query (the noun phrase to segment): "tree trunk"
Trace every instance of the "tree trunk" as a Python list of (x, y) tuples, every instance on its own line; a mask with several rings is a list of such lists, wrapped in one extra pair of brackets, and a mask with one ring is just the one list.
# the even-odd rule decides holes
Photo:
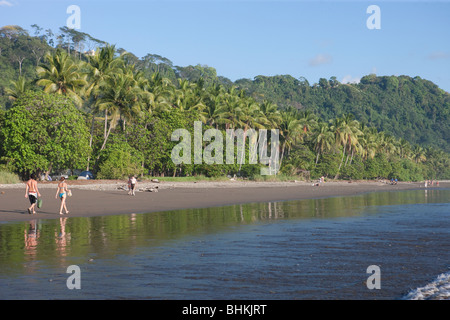
[(282, 162), (284, 157), (284, 153), (286, 144), (286, 141), (283, 145), (281, 152), (279, 167), (281, 167)]
[(105, 111), (105, 117), (104, 132), (104, 139), (106, 139), (107, 133), (107, 117), (108, 119), (107, 114), (108, 110), (106, 108)]
[[(247, 127), (244, 127), (244, 131), (243, 138), (244, 136), (243, 151), (242, 155), (239, 165), (239, 171), (238, 169), (239, 174), (240, 174), (242, 163), (246, 160), (244, 159), (245, 157), (245, 147), (246, 135)], [(249, 157), (250, 155), (250, 142), (249, 144)]]
[[(92, 148), (93, 136), (94, 127), (95, 121), (95, 116), (93, 113), (92, 118), (91, 129), (90, 136), (90, 140), (89, 147)], [(87, 164), (86, 171), (89, 171), (90, 167), (90, 155), (89, 155), (87, 160)]]
[(337, 179), (339, 175), (340, 170), (343, 163), (343, 162), (345, 155), (346, 145), (345, 143), (343, 150), (343, 154), (340, 165), (339, 166), (338, 171), (335, 177), (333, 178), (336, 179)]
[(96, 160), (99, 160), (100, 156), (100, 151), (102, 151), (105, 147), (108, 137), (109, 137), (112, 126), (112, 119), (107, 133), (107, 134), (101, 147), (99, 151), (99, 154)]

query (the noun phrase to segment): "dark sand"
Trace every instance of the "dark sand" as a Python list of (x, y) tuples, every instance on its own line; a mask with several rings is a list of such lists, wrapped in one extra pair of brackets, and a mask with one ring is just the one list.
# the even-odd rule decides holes
[[(97, 259), (87, 267), (90, 271), (83, 280), (83, 290), (55, 291), (55, 282), (45, 280), (55, 276), (51, 269), (42, 268), (26, 282), (12, 278), (6, 279), (7, 298), (80, 299), (90, 298), (109, 299), (270, 299), (350, 299), (354, 300), (399, 299), (411, 290), (423, 286), (448, 269), (449, 254), (448, 245), (448, 217), (439, 212), (409, 212), (411, 219), (406, 219), (404, 214), (375, 215), (357, 219), (347, 219), (339, 223), (329, 219), (317, 220), (312, 224), (274, 224), (252, 227), (252, 232), (240, 233), (238, 242), (233, 233), (210, 237), (207, 241), (187, 241), (178, 246), (169, 245), (166, 252), (156, 257), (138, 255), (136, 261), (131, 254), (132, 264), (142, 277), (134, 278), (132, 269), (123, 270), (109, 265), (109, 260)], [(71, 187), (75, 195), (68, 200), (69, 217), (93, 216), (152, 212), (188, 208), (200, 208), (235, 204), (355, 195), (369, 192), (425, 189), (423, 183), (401, 183), (395, 186), (374, 182), (329, 182), (320, 187), (313, 187), (307, 183), (255, 183), (233, 182), (161, 183), (159, 192), (138, 192), (134, 197), (116, 189), (125, 183), (103, 185), (97, 181)], [(59, 200), (55, 199), (56, 184), (42, 184), (41, 191), (45, 205), (37, 215), (32, 216), (25, 212), (30, 203), (24, 196), (25, 189), (20, 185), (5, 187), (0, 185), (0, 222), (59, 218)], [(368, 290), (365, 284), (369, 276), (366, 270), (370, 264), (381, 267), (381, 290)], [(449, 188), (450, 182), (441, 183), (438, 187)], [(142, 263), (151, 264), (151, 268), (142, 268)], [(142, 281), (150, 281), (151, 285), (142, 286)], [(226, 264), (234, 258), (238, 263)], [(89, 290), (90, 283), (94, 283), (94, 289)], [(110, 288), (104, 292), (97, 288)], [(106, 269), (109, 276), (103, 277)], [(133, 275), (123, 280), (124, 275)], [(166, 291), (169, 283), (172, 290)], [(284, 234), (280, 238), (280, 228)]]
[[(137, 213), (143, 213), (192, 208), (200, 208), (257, 202), (282, 201), (341, 196), (348, 196), (377, 191), (394, 191), (424, 188), (423, 183), (400, 183), (396, 185), (391, 185), (378, 182), (328, 182), (319, 187), (313, 187), (311, 183), (301, 182), (242, 182), (238, 181), (212, 182), (162, 182), (158, 184), (151, 184), (150, 188), (158, 185), (158, 192), (139, 191), (135, 196), (129, 196), (126, 191), (117, 189), (127, 184), (123, 181), (105, 183), (98, 181), (85, 182), (69, 181), (69, 187), (73, 192), (73, 196), (68, 198), (67, 205), (69, 214), (64, 217), (80, 217)], [(0, 222), (13, 221), (27, 221), (31, 218), (48, 219), (59, 218), (60, 199), (55, 199), (56, 183), (40, 183), (39, 186), (43, 201), (43, 207), (34, 215), (28, 214), (29, 201), (25, 196), (25, 185), (0, 185)], [(441, 183), (439, 187), (449, 187), (450, 183)], [(141, 183), (138, 187), (149, 187)]]

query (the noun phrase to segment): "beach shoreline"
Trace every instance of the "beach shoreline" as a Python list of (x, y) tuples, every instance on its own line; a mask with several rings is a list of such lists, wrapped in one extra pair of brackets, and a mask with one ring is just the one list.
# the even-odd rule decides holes
[[(145, 213), (185, 209), (213, 207), (258, 202), (272, 202), (356, 195), (370, 192), (387, 191), (396, 191), (418, 189), (425, 189), (423, 183), (415, 182), (400, 182), (396, 185), (391, 185), (381, 181), (334, 181), (324, 183), (320, 186), (313, 186), (312, 182), (297, 181), (275, 182), (261, 182), (236, 180), (222, 181), (201, 181), (183, 182), (161, 181), (157, 182), (147, 181), (138, 183), (136, 196), (127, 195), (127, 182), (123, 180), (77, 180), (68, 182), (69, 188), (73, 190), (73, 196), (68, 199), (69, 214), (63, 217), (85, 217), (139, 213)], [(25, 184), (21, 183), (10, 185), (0, 185), (0, 222), (28, 221), (32, 219), (52, 219), (61, 217), (59, 210), (60, 201), (55, 196), (57, 182), (40, 182), (38, 186), (42, 194), (43, 206), (36, 214), (31, 215), (26, 212), (29, 205), (28, 199), (24, 197), (25, 193)], [(445, 188), (450, 187), (450, 181), (440, 182), (439, 188)], [(436, 189), (435, 185), (426, 189)]]

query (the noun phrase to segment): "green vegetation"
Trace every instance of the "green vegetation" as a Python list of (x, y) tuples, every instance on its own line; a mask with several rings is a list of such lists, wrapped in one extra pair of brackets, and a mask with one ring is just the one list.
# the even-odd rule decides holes
[(0, 184), (12, 184), (19, 183), (19, 177), (15, 174), (5, 170), (1, 170), (0, 168)]
[[(34, 25), (36, 36), (32, 37), (23, 28), (12, 26), (0, 28), (0, 104), (0, 164), (23, 177), (31, 172), (46, 173), (59, 169), (86, 169), (94, 171), (99, 178), (122, 178), (132, 174), (179, 177), (196, 176), (212, 177), (239, 176), (266, 181), (273, 178), (259, 176), (260, 165), (214, 164), (173, 164), (170, 153), (177, 143), (170, 139), (172, 132), (181, 127), (193, 133), (194, 121), (203, 121), (203, 130), (214, 128), (224, 131), (228, 129), (280, 129), (281, 179), (296, 177), (300, 179), (314, 179), (323, 175), (329, 178), (358, 179), (395, 178), (406, 181), (450, 178), (449, 153), (449, 95), (430, 82), (419, 78), (366, 76), (357, 84), (341, 84), (334, 78), (311, 85), (304, 79), (297, 80), (289, 76), (257, 77), (252, 81), (243, 79), (234, 83), (216, 74), (214, 68), (203, 66), (176, 67), (168, 59), (155, 55), (148, 55), (140, 59), (122, 49), (117, 49), (78, 31), (61, 28), (61, 34), (57, 36)], [(98, 49), (82, 51), (89, 43)], [(33, 52), (40, 53), (33, 59)]]
[(25, 172), (48, 173), (54, 168), (73, 168), (84, 164), (82, 159), (86, 158), (89, 153), (88, 141), (89, 137), (88, 128), (81, 112), (77, 110), (71, 100), (63, 96), (53, 95), (42, 92), (24, 92), (17, 100), (12, 108), (7, 112), (3, 121), (1, 134), (3, 138), (3, 152), (10, 166), (23, 175)]
[(245, 89), (247, 93), (258, 101), (269, 100), (284, 108), (291, 106), (304, 110), (312, 111), (324, 120), (329, 120), (351, 112), (359, 122), (366, 124), (397, 138), (406, 140), (413, 145), (418, 144), (424, 147), (437, 147), (450, 153), (450, 143), (448, 138), (450, 134), (450, 94), (444, 91), (432, 82), (416, 77), (412, 78), (408, 76), (378, 76), (371, 74), (362, 78), (358, 84), (342, 84), (333, 77), (328, 80), (321, 78), (318, 84), (310, 85), (306, 79), (297, 80), (291, 76), (283, 75), (270, 77), (258, 76), (252, 81), (244, 79), (236, 81), (240, 88)]

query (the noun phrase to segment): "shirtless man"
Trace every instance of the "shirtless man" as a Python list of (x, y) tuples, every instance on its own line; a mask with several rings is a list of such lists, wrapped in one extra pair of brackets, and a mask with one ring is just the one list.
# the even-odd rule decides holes
[(135, 192), (137, 181), (137, 180), (134, 175), (132, 176), (131, 176), (128, 182), (129, 190), (128, 194), (131, 195), (135, 196)]
[(26, 186), (25, 197), (29, 199), (31, 205), (28, 209), (28, 213), (30, 214), (34, 214), (36, 213), (35, 209), (38, 196), (40, 197), (41, 196), (39, 192), (36, 179), (34, 174), (31, 174), (30, 179), (26, 182)]

